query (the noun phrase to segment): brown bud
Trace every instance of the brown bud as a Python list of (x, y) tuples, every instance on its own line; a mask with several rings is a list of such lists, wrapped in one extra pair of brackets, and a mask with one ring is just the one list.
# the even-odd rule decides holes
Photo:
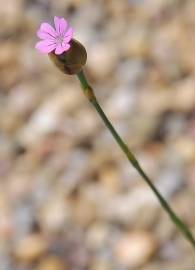
[(85, 64), (86, 64), (87, 58), (87, 53), (84, 47), (81, 43), (74, 39), (72, 39), (70, 43), (71, 46), (69, 50), (60, 55), (57, 55), (53, 53), (53, 52), (49, 54), (49, 56), (51, 60), (63, 73), (71, 75), (79, 73), (82, 69)]

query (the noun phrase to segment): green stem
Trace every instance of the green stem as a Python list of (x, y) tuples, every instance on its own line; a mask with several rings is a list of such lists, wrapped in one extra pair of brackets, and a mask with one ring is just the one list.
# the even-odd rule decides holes
[(82, 70), (81, 72), (77, 74), (77, 76), (81, 84), (82, 89), (85, 95), (94, 107), (105, 124), (118, 144), (121, 149), (124, 153), (132, 165), (149, 186), (154, 193), (158, 199), (161, 205), (170, 217), (173, 222), (176, 226), (186, 238), (192, 245), (195, 249), (195, 240), (192, 234), (188, 228), (186, 224), (183, 223), (177, 215), (176, 215), (167, 202), (153, 184), (149, 177), (147, 175), (142, 168), (134, 155), (130, 150), (123, 140), (119, 135), (105, 114), (98, 102), (94, 94), (93, 90), (89, 84)]

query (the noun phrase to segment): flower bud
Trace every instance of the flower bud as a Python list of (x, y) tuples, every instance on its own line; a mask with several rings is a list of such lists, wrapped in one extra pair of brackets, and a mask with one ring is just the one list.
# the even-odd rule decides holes
[(69, 50), (59, 55), (57, 55), (53, 52), (48, 54), (52, 62), (65, 74), (74, 75), (72, 74), (77, 74), (81, 71), (83, 67), (86, 63), (87, 59), (87, 54), (86, 50), (82, 44), (76, 40), (74, 39), (72, 39), (70, 43), (70, 45), (71, 45)]

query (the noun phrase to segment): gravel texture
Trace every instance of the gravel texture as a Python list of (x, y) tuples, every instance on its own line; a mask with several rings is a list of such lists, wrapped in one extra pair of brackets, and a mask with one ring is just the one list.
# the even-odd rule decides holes
[(61, 0), (55, 1), (47, 0), (1, 0), (0, 57), (0, 227), (0, 270), (162, 270), (195, 270), (194, 250), (175, 228), (148, 187), (129, 164), (93, 109), (84, 98), (76, 78), (63, 75), (52, 65), (47, 56), (39, 54), (34, 48), (36, 41), (36, 31), (42, 21), (52, 22), (53, 15), (62, 16), (69, 20), (75, 31), (75, 37), (85, 45), (88, 55), (86, 71), (101, 104), (117, 129), (137, 156), (144, 168), (178, 214), (188, 225), (195, 234), (195, 206), (194, 202), (195, 186), (195, 33), (195, 0), (122, 0)]

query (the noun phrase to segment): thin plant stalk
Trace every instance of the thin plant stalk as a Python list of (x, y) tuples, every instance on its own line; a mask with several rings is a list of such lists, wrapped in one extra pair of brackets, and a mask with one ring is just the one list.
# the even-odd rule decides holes
[(146, 183), (147, 183), (158, 199), (161, 205), (179, 230), (195, 249), (195, 240), (192, 234), (188, 228), (186, 224), (184, 224), (182, 220), (178, 217), (169, 205), (165, 198), (164, 198), (147, 175), (142, 168), (134, 155), (117, 132), (105, 114), (97, 100), (95, 96), (94, 92), (92, 88), (89, 84), (87, 80), (83, 71), (82, 71), (77, 74), (77, 76), (79, 80), (84, 94), (93, 106), (114, 138), (117, 143), (131, 164), (136, 170)]

